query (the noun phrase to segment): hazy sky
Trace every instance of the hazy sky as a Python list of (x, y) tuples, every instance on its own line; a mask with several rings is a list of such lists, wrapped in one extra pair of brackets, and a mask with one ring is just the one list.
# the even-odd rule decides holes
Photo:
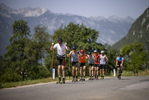
[(64, 14), (69, 13), (83, 16), (88, 17), (95, 16), (93, 17), (103, 16), (108, 18), (109, 17), (115, 15), (121, 17), (125, 17), (130, 16), (134, 18), (138, 18), (144, 11), (146, 9), (149, 7), (149, 0), (0, 0), (0, 3), (3, 3), (11, 8), (17, 9), (27, 7), (33, 7), (31, 8), (40, 7), (45, 8), (50, 10), (53, 12), (58, 13), (62, 13)]

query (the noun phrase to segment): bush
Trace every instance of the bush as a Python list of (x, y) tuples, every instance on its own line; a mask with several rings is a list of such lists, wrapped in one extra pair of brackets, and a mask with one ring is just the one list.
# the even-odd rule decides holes
[(45, 78), (50, 76), (50, 72), (47, 68), (42, 66), (37, 66), (39, 67), (34, 67), (29, 73), (29, 79), (38, 79)]
[(20, 75), (13, 71), (7, 70), (9, 71), (7, 71), (0, 77), (0, 81), (3, 82), (15, 82), (23, 80), (22, 79), (22, 77)]

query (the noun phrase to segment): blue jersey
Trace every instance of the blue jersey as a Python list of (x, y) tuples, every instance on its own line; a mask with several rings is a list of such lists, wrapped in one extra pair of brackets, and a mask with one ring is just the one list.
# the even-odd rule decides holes
[(117, 57), (116, 60), (117, 62), (118, 60), (118, 64), (122, 64), (120, 63), (125, 60), (124, 59), (122, 56), (121, 58)]

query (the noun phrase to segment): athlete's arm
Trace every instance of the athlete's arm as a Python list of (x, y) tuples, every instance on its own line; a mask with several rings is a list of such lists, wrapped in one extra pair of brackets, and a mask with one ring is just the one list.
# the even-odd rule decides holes
[(69, 52), (70, 50), (70, 48), (66, 45), (65, 46), (67, 47), (65, 47)]
[(118, 61), (116, 57), (116, 66), (118, 66)]
[(50, 49), (51, 50), (55, 49), (57, 45), (52, 45)]
[(67, 54), (67, 58), (68, 57), (72, 54), (72, 51), (69, 52), (71, 53)]

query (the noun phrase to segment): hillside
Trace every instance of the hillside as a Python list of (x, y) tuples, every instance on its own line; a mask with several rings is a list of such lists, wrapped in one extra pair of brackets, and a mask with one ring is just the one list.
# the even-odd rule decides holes
[(113, 45), (112, 48), (116, 48), (119, 49), (123, 46), (122, 45), (136, 42), (140, 42), (145, 44), (145, 47), (149, 53), (149, 6), (144, 12), (132, 25), (132, 26), (129, 31), (127, 35), (127, 36), (124, 37)]

